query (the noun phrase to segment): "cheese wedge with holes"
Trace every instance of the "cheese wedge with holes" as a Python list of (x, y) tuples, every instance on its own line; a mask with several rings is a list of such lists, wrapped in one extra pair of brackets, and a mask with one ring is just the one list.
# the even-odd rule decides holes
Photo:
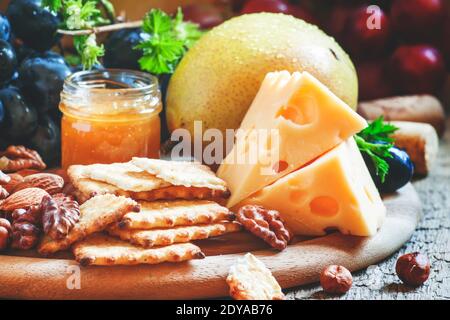
[(242, 123), (240, 128), (236, 134), (236, 142), (231, 151), (224, 160), (218, 171), (218, 176), (226, 181), (231, 192), (231, 196), (228, 203), (229, 207), (233, 206), (255, 192), (320, 156), (366, 127), (367, 122), (334, 94), (322, 83), (307, 72), (291, 74), (287, 71), (268, 73), (260, 89)]
[(340, 231), (341, 233), (362, 236), (374, 235), (382, 224), (385, 217), (386, 211), (382, 200), (353, 138), (341, 144), (318, 159), (302, 168), (291, 173), (259, 191), (236, 206), (236, 210), (243, 205), (254, 204), (279, 211), (287, 226), (294, 234), (303, 235), (323, 235), (330, 231)]

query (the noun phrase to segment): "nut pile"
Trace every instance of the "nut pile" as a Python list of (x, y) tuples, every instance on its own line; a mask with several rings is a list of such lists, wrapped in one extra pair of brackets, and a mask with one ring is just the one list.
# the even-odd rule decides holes
[(59, 239), (67, 235), (79, 218), (80, 213), (78, 204), (73, 198), (62, 193), (64, 186), (64, 179), (59, 175), (37, 171), (47, 168), (37, 152), (21, 146), (10, 146), (4, 152), (0, 152), (0, 252), (10, 247), (14, 249), (27, 250), (35, 247), (44, 234), (54, 239)]

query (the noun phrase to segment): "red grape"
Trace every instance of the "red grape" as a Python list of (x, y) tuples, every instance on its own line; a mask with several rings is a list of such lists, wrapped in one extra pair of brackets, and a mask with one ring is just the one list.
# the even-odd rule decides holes
[(291, 5), (289, 9), (289, 14), (293, 15), (295, 17), (303, 20), (307, 22), (315, 25), (319, 25), (319, 22), (313, 14), (308, 10), (299, 6), (295, 5)]
[(359, 85), (359, 98), (362, 100), (369, 100), (381, 98), (390, 96), (394, 95), (393, 87), (386, 75), (386, 61), (380, 60), (382, 61), (376, 60), (378, 61), (369, 61), (363, 62), (357, 65), (357, 70)]
[(355, 57), (365, 57), (378, 55), (384, 52), (389, 42), (390, 36), (390, 25), (389, 18), (381, 8), (374, 6), (363, 6), (353, 12), (347, 21), (344, 30), (344, 43), (347, 50)]
[(443, 85), (445, 77), (445, 66), (444, 59), (440, 51), (433, 47), (428, 45), (405, 45), (397, 48), (393, 54), (390, 61), (390, 69), (392, 76), (400, 94), (422, 94), (426, 93), (433, 94), (438, 92)]
[(212, 5), (202, 4), (204, 5), (197, 5), (189, 5), (183, 8), (184, 17), (186, 21), (190, 21), (199, 24), (202, 29), (209, 29), (218, 25), (224, 22), (225, 18), (223, 13), (219, 7)]
[(324, 23), (325, 30), (331, 35), (335, 37), (339, 40), (342, 38), (343, 32), (346, 24), (352, 12), (352, 8), (346, 6), (340, 5), (336, 5), (331, 12), (329, 17)]
[(290, 7), (288, 3), (284, 1), (280, 0), (249, 0), (244, 6), (240, 13), (245, 14), (262, 12), (283, 13), (289, 13)]
[(447, 65), (447, 69), (450, 69), (450, 18), (449, 16), (446, 20), (443, 30), (441, 41), (442, 51), (445, 57)]
[(428, 39), (436, 35), (436, 34), (441, 28), (445, 18), (446, 10), (446, 6), (444, 0), (394, 0), (391, 10), (391, 16), (393, 27), (403, 38), (416, 41), (419, 39)]

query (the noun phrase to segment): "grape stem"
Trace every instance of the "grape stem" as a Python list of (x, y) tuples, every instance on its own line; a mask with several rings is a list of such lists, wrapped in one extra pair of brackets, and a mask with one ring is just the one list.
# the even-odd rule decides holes
[(100, 33), (116, 31), (116, 30), (125, 29), (136, 28), (142, 26), (142, 20), (138, 20), (140, 21), (135, 21), (129, 22), (119, 23), (108, 25), (101, 26), (97, 27), (94, 27), (90, 29), (76, 30), (72, 30), (58, 29), (58, 33), (71, 36), (75, 36), (88, 35), (95, 33), (96, 34)]

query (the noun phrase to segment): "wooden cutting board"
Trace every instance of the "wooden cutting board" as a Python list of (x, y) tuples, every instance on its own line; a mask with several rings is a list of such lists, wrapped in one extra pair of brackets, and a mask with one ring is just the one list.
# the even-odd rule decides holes
[(153, 266), (105, 267), (92, 266), (79, 268), (80, 289), (68, 289), (67, 283), (72, 284), (79, 265), (68, 256), (52, 259), (37, 258), (34, 253), (27, 253), (28, 257), (20, 256), (0, 256), (0, 298), (39, 299), (189, 299), (223, 297), (228, 296), (228, 288), (225, 281), (230, 265), (245, 253), (251, 251), (269, 267), (283, 288), (289, 288), (317, 281), (321, 270), (326, 266), (332, 264), (344, 265), (352, 271), (358, 270), (377, 263), (397, 251), (412, 236), (421, 215), (421, 205), (415, 189), (410, 183), (396, 194), (385, 197), (384, 201), (388, 210), (387, 219), (377, 235), (369, 238), (334, 234), (312, 239), (298, 239), (282, 252), (271, 250), (261, 241), (246, 233), (233, 234), (223, 237), (197, 242), (207, 255), (206, 259), (174, 264), (167, 263)]

